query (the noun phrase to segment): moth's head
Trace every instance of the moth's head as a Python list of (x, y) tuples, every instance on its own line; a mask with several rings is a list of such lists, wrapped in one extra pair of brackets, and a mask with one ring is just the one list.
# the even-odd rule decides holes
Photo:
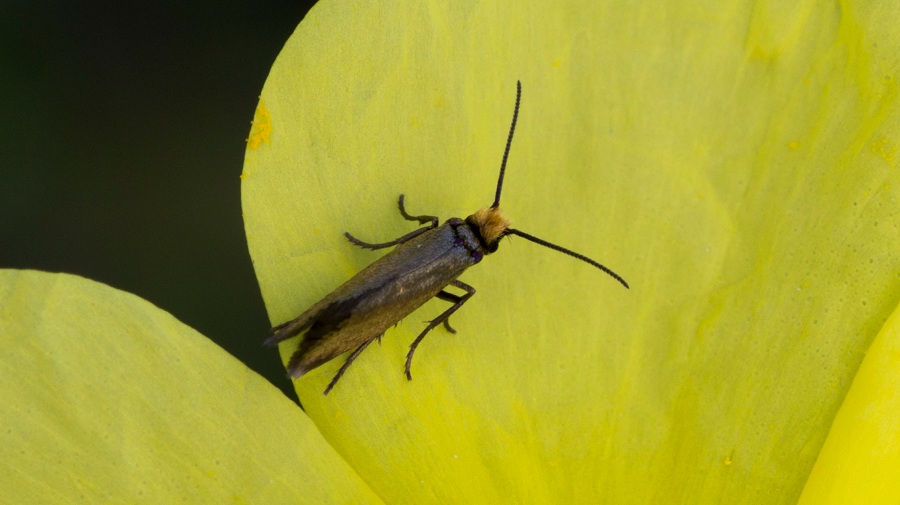
[(467, 217), (466, 222), (478, 236), (487, 254), (495, 252), (498, 248), (499, 240), (505, 235), (506, 231), (509, 227), (510, 223), (503, 215), (499, 207), (486, 207)]

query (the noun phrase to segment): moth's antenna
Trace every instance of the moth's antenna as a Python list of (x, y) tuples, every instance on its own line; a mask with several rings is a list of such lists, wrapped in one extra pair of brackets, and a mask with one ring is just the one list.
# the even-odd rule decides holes
[(517, 80), (517, 93), (513, 117), (506, 145), (501, 164), (500, 173), (497, 186), (495, 198), (491, 208), (495, 208), (499, 207), (500, 196), (508, 157), (510, 150), (518, 115), (521, 96), (521, 82)]
[[(578, 259), (587, 263), (601, 270), (619, 282), (628, 290), (629, 284), (621, 277), (610, 269), (599, 263), (583, 255), (544, 240), (524, 232), (510, 228), (506, 228), (502, 235), (515, 235)], [(495, 209), (499, 207), (499, 204), (506, 166), (517, 121), (521, 97), (521, 82), (517, 80), (517, 94), (513, 116), (501, 164), (495, 198), (491, 208)]]
[(583, 261), (596, 267), (612, 277), (623, 285), (626, 289), (630, 287), (624, 279), (610, 269), (599, 263), (585, 256), (557, 245), (515, 229), (507, 228), (503, 235), (516, 235), (538, 244), (552, 249)]

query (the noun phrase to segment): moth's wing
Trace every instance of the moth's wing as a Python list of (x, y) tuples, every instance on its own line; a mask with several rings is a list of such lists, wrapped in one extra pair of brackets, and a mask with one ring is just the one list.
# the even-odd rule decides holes
[(292, 337), (307, 329), (312, 323), (315, 316), (321, 309), (320, 304), (327, 300), (325, 299), (309, 308), (296, 318), (271, 328), (269, 336), (263, 344), (273, 346), (282, 341)]
[[(355, 308), (361, 298), (392, 279), (402, 270), (405, 263), (417, 260), (402, 252), (406, 245), (434, 235), (440, 228), (424, 233), (407, 243), (397, 247), (364, 269), (292, 320), (283, 323), (272, 328), (265, 344), (273, 345), (299, 334), (317, 322), (320, 329), (317, 333), (327, 334), (330, 329), (337, 329)], [(428, 254), (436, 255), (440, 253), (427, 248), (419, 256), (418, 261), (430, 261)]]
[(390, 252), (374, 262), (313, 305), (294, 319), (276, 326), (271, 329), (269, 338), (265, 341), (266, 345), (273, 345), (299, 334), (318, 321), (322, 330), (332, 327), (338, 327), (363, 297), (395, 278), (409, 265), (427, 263), (440, 255), (444, 251), (435, 247), (432, 238), (443, 235), (444, 227), (429, 231), (395, 248)]
[(390, 327), (433, 297), (444, 287), (476, 261), (455, 240), (455, 230), (445, 224), (403, 244), (362, 271), (299, 317), (296, 321), (302, 320), (298, 325), (309, 329), (288, 364), (289, 373), (295, 378), (343, 353), (351, 350), (381, 335)]

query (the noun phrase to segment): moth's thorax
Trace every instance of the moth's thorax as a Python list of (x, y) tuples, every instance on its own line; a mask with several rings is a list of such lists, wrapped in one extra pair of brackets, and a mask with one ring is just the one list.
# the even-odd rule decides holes
[(476, 263), (480, 262), (486, 252), (483, 247), (477, 234), (467, 222), (459, 218), (451, 218), (446, 221), (445, 226), (448, 225), (452, 228), (454, 234), (455, 246), (463, 248), (468, 251), (469, 255)]
[(499, 207), (487, 207), (480, 210), (466, 218), (466, 223), (470, 225), (479, 238), (487, 253), (491, 253), (497, 250), (498, 242), (504, 235), (510, 224), (503, 214)]

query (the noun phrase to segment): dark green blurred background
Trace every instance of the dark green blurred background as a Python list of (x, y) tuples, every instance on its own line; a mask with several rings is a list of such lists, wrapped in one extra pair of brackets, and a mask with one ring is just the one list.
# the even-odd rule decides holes
[(261, 346), (269, 325), (251, 266), (241, 220), (240, 179), (245, 142), (258, 96), (276, 55), (312, 3), (266, 1), (214, 2), (4, 2), (0, 5), (0, 102), (3, 116), (0, 149), (0, 268), (25, 268), (82, 275), (143, 297), (207, 336), (290, 395), (294, 395), (275, 350)]

